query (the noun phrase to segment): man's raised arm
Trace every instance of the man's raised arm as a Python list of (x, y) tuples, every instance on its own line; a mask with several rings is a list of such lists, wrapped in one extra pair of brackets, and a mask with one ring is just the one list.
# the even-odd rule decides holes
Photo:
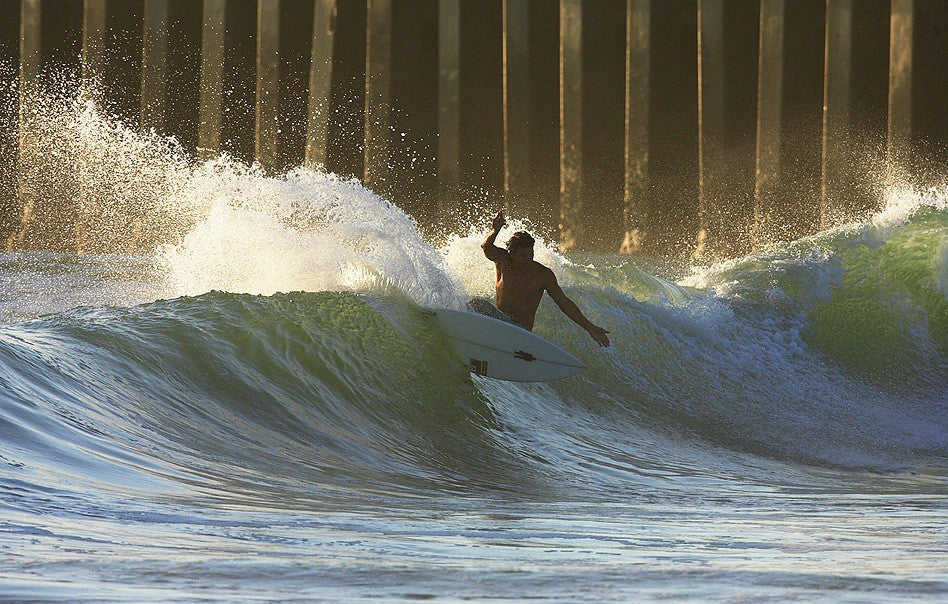
[(500, 230), (507, 224), (501, 209), (493, 219), (492, 224), (492, 230), (484, 240), (481, 247), (484, 251), (486, 257), (491, 260), (496, 262), (503, 259), (507, 252), (494, 244)]

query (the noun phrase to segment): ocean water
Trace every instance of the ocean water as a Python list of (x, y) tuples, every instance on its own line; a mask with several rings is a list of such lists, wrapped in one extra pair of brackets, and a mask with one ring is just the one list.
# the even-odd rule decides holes
[[(541, 240), (536, 258), (554, 269), (566, 291), (593, 321), (609, 329), (614, 346), (603, 350), (546, 300), (541, 306), (535, 331), (567, 348), (589, 366), (583, 374), (553, 383), (517, 384), (470, 376), (424, 311), (491, 294), (493, 268), (479, 249), (483, 226), (429, 241), (398, 207), (351, 180), (301, 169), (271, 177), (224, 157), (205, 164), (188, 163), (169, 142), (132, 135), (83, 105), (49, 129), (81, 144), (81, 170), (65, 152), (46, 174), (68, 174), (92, 201), (84, 208), (101, 230), (87, 234), (92, 240), (156, 237), (154, 254), (0, 253), (0, 601), (193, 602), (488, 600), (591, 601), (939, 601), (948, 597), (948, 471), (948, 195), (945, 188), (890, 187), (882, 210), (813, 236), (673, 276), (645, 269), (648, 263), (624, 256), (569, 257)], [(143, 223), (128, 219), (128, 204), (149, 208)]]

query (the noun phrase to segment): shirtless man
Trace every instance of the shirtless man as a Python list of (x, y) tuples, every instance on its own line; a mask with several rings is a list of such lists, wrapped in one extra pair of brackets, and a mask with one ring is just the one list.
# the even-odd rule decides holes
[(525, 231), (516, 232), (507, 243), (507, 250), (497, 247), (494, 243), (501, 229), (507, 223), (501, 210), (492, 220), (492, 230), (481, 245), (486, 257), (496, 264), (496, 306), (523, 327), (532, 331), (538, 306), (545, 291), (568, 317), (585, 329), (596, 342), (605, 347), (611, 345), (606, 330), (593, 324), (582, 313), (573, 301), (566, 296), (560, 287), (552, 270), (533, 260), (534, 252), (534, 239)]

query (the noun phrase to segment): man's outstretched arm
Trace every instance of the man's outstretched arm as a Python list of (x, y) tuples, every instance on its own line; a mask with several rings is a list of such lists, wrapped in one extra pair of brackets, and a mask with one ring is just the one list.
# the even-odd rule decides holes
[(491, 260), (496, 262), (503, 259), (507, 252), (495, 245), (495, 241), (500, 231), (506, 223), (502, 210), (493, 218), (492, 225), (492, 230), (484, 240), (481, 247), (484, 251), (486, 257)]
[(594, 324), (586, 318), (575, 303), (565, 295), (551, 271), (550, 277), (551, 281), (547, 285), (546, 290), (550, 296), (560, 309), (573, 321), (585, 329), (590, 335), (600, 346), (607, 347), (611, 344), (607, 335), (608, 331)]

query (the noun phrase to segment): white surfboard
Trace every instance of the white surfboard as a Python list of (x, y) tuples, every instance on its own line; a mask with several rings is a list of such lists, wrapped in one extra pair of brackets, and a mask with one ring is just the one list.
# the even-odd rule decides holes
[(434, 313), (438, 324), (446, 334), (452, 351), (475, 374), (503, 380), (528, 382), (556, 380), (576, 374), (585, 369), (585, 364), (555, 344), (517, 325), (495, 318), (469, 312), (449, 309), (435, 309)]

